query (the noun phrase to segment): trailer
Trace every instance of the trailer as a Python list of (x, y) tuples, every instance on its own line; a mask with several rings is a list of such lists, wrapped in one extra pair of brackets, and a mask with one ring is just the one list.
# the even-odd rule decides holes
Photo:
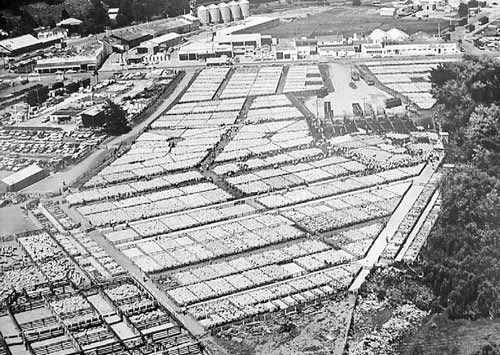
[(393, 97), (385, 100), (385, 104), (388, 109), (400, 106), (402, 106), (402, 102), (401, 98)]
[(470, 33), (474, 31), (475, 30), (475, 26), (471, 24), (469, 24), (466, 26), (465, 27), (466, 32)]
[(484, 25), (488, 23), (489, 22), (489, 18), (486, 16), (481, 17), (478, 21), (478, 22), (480, 25)]

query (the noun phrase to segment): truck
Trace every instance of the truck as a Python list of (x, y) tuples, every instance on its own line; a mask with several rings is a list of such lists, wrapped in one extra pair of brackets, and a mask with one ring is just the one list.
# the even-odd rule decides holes
[(486, 16), (482, 16), (484, 17), (479, 18), (478, 22), (480, 25), (484, 25), (488, 23), (489, 22), (489, 18)]
[(385, 105), (388, 109), (400, 106), (402, 106), (402, 102), (401, 98), (393, 97), (385, 100)]
[(475, 26), (471, 24), (469, 24), (465, 26), (465, 28), (466, 32), (470, 33), (474, 31), (475, 30)]

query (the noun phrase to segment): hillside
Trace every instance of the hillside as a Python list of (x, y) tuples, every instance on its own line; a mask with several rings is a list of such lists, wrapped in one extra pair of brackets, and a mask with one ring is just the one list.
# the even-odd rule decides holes
[[(24, 34), (39, 26), (53, 26), (64, 18), (73, 17), (83, 20), (82, 34), (101, 32), (104, 26), (110, 24), (105, 10), (110, 7), (117, 7), (122, 9), (120, 25), (124, 26), (134, 22), (140, 22), (161, 17), (176, 16), (189, 10), (189, 0), (109, 0), (105, 1), (93, 0), (48, 0), (40, 1), (26, 0), (22, 1), (0, 0), (0, 28), (6, 31), (12, 36), (16, 36)], [(104, 13), (105, 18), (101, 21), (96, 21), (97, 13)], [(99, 26), (95, 26), (95, 22), (98, 22)]]

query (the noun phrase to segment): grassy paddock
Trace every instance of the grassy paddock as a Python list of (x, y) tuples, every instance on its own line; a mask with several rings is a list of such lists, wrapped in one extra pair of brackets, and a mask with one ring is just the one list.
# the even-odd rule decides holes
[(423, 31), (432, 34), (438, 34), (438, 22), (440, 22), (442, 31), (450, 22), (440, 19), (431, 19), (419, 20), (413, 17), (398, 18), (384, 17), (379, 15), (379, 9), (372, 7), (348, 7), (339, 7), (302, 19), (298, 19), (288, 23), (284, 23), (268, 29), (262, 32), (281, 38), (287, 38), (303, 36), (339, 34), (351, 35), (354, 33), (363, 33), (367, 35), (376, 28), (387, 30), (395, 27), (411, 34), (419, 31)]

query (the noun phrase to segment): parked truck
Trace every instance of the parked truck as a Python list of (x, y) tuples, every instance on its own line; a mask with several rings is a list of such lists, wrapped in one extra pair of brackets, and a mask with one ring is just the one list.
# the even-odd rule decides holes
[(488, 23), (489, 22), (489, 18), (486, 16), (481, 17), (478, 21), (478, 22), (480, 25), (484, 25)]

